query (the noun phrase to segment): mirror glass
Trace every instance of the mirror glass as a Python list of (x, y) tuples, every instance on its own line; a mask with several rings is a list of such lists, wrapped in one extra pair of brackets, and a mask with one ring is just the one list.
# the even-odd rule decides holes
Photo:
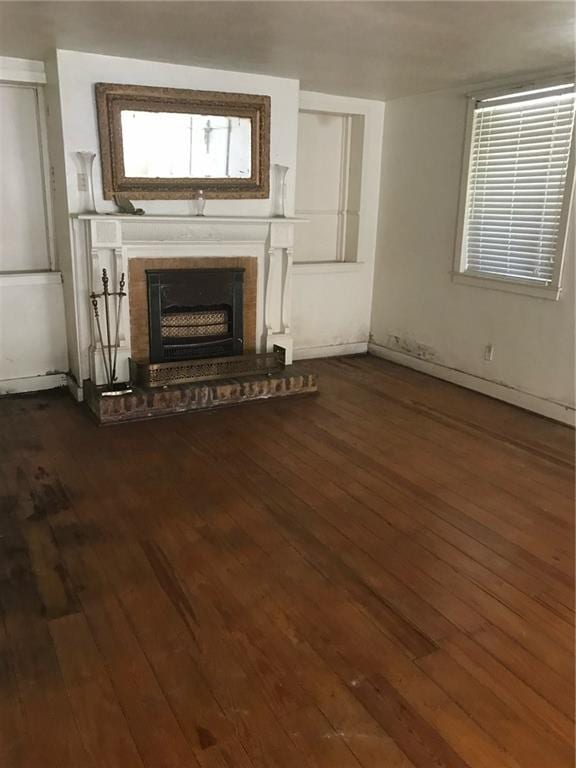
[(122, 143), (125, 177), (174, 179), (179, 178), (228, 178), (249, 179), (252, 174), (251, 150), (252, 142), (252, 120), (246, 117), (183, 113), (179, 112), (157, 112), (128, 110), (122, 109), (121, 113)]

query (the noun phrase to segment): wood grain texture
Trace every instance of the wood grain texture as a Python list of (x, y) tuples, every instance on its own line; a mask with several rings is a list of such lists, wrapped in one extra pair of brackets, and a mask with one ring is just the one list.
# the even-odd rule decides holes
[(134, 766), (144, 768), (568, 768), (573, 765), (573, 433), (566, 427), (373, 357), (352, 357), (310, 363), (322, 379), (322, 390), (315, 398), (276, 401), (125, 425), (111, 431), (94, 428), (83, 409), (61, 392), (0, 399), (0, 764), (5, 768)]

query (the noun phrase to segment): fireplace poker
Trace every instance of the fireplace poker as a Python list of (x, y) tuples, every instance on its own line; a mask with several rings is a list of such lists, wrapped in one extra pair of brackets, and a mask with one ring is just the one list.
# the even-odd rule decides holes
[(104, 347), (103, 337), (98, 307), (98, 299), (97, 295), (93, 293), (90, 298), (94, 311), (98, 333), (101, 346), (102, 353), (104, 366), (105, 371), (107, 380), (110, 381), (110, 373), (108, 368), (108, 364), (106, 359), (106, 355)]
[(119, 284), (119, 288), (116, 311), (116, 329), (114, 349), (114, 356), (112, 369), (111, 382), (113, 383), (116, 379), (116, 370), (118, 349), (119, 345), (120, 323), (120, 319), (122, 304), (122, 298), (126, 295), (124, 291), (125, 283), (125, 274), (122, 272)]
[[(106, 328), (107, 334), (107, 343), (108, 357), (110, 376), (112, 376), (112, 361), (111, 344), (110, 321), (109, 292), (109, 280), (106, 268), (102, 269), (102, 277), (105, 313)], [(111, 387), (113, 384), (113, 378), (110, 378), (109, 383)]]

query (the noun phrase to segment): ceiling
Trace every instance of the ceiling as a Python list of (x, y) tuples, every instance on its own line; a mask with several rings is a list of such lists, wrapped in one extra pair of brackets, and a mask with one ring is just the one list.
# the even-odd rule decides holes
[(304, 89), (384, 99), (530, 73), (574, 66), (574, 6), (573, 2), (503, 1), (379, 1), (263, 2), (178, 1), (166, 0), (153, 2), (46, 2), (0, 2), (0, 56), (41, 59), (55, 47), (121, 56), (299, 78)]

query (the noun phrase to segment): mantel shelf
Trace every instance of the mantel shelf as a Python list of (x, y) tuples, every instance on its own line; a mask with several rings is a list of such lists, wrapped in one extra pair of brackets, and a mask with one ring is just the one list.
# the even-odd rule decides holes
[(244, 223), (249, 224), (282, 223), (299, 224), (308, 222), (306, 218), (287, 217), (223, 216), (164, 215), (143, 215), (137, 216), (128, 214), (108, 213), (103, 214), (95, 213), (84, 213), (80, 214), (71, 214), (71, 218), (82, 220), (116, 220), (140, 222), (189, 222), (199, 224), (240, 224)]

